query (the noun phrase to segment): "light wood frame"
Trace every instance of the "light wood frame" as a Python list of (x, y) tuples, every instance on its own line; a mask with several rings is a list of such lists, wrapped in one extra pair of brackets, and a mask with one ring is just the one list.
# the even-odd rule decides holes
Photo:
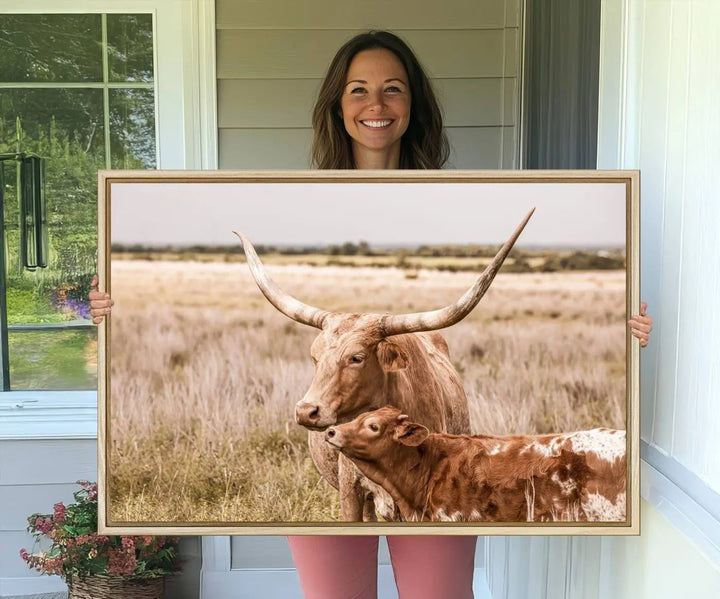
[[(311, 535), (326, 534), (365, 535), (369, 534), (532, 535), (636, 535), (640, 533), (639, 434), (639, 342), (627, 332), (626, 337), (626, 416), (628, 472), (627, 479), (627, 521), (617, 523), (592, 522), (588, 523), (557, 522), (545, 523), (461, 523), (457, 522), (407, 523), (262, 523), (202, 523), (124, 522), (111, 519), (109, 514), (108, 461), (112, 423), (108, 417), (110, 402), (109, 359), (110, 317), (99, 328), (98, 437), (99, 531), (106, 534), (273, 535), (298, 534)], [(191, 184), (232, 183), (241, 186), (246, 183), (293, 183), (298, 184), (351, 183), (364, 185), (416, 183), (451, 186), (457, 183), (483, 184), (496, 183), (523, 186), (530, 184), (564, 183), (599, 184), (622, 184), (625, 193), (626, 285), (626, 315), (639, 313), (640, 247), (639, 239), (640, 175), (638, 171), (622, 171), (290, 171), (286, 172), (178, 171), (99, 171), (99, 289), (111, 292), (110, 269), (112, 226), (110, 215), (115, 185), (176, 183)]]

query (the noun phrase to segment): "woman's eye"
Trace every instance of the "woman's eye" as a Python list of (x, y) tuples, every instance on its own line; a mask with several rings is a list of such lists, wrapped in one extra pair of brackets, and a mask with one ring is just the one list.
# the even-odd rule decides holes
[(365, 92), (366, 91), (365, 88), (361, 87), (355, 87), (357, 88), (352, 88), (350, 92), (352, 94), (361, 94)]
[(397, 93), (401, 92), (402, 91), (399, 87), (395, 86), (390, 86), (385, 89), (386, 92)]

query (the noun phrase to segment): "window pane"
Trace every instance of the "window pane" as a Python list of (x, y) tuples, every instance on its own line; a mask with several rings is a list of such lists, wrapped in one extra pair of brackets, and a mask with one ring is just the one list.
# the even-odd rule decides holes
[(148, 14), (123, 15), (109, 14), (107, 18), (107, 29), (109, 72), (109, 81), (116, 82), (153, 82), (153, 46), (152, 15)]
[[(8, 278), (39, 293), (49, 294), (53, 286), (72, 283), (68, 278), (94, 272), (96, 256), (97, 200), (97, 169), (104, 168), (104, 128), (102, 90), (62, 89), (32, 89), (28, 90), (6, 90), (0, 101), (0, 153), (17, 151), (36, 154), (46, 159), (45, 188), (50, 255), (49, 267), (32, 272), (23, 269), (20, 256), (19, 206), (16, 187), (15, 162), (5, 162), (5, 217)], [(9, 322), (50, 322), (46, 320), (24, 320), (16, 318), (15, 306), (10, 306)]]
[(0, 82), (102, 82), (101, 16), (97, 14), (1, 14), (0, 19)]
[(105, 167), (102, 90), (62, 89), (6, 89), (0, 100), (0, 153), (20, 151), (45, 157), (45, 194), (49, 244), (49, 266), (31, 271), (23, 267), (20, 251), (19, 208), (16, 179), (16, 162), (4, 161), (4, 201), (8, 320), (11, 329), (9, 353), (12, 389), (50, 389), (93, 388), (96, 374), (85, 372), (87, 346), (95, 331), (11, 331), (15, 324), (55, 324), (87, 318), (87, 296), (92, 275), (97, 269), (97, 169)]
[(156, 164), (154, 97), (153, 89), (127, 89), (123, 90), (113, 89), (110, 92), (110, 122), (111, 158), (112, 168), (120, 169), (155, 168)]
[(31, 151), (47, 158), (50, 149), (59, 150), (57, 146), (69, 143), (94, 156), (104, 156), (104, 136), (103, 93), (101, 89), (3, 89), (0, 98), (0, 152), (14, 151), (18, 149), (26, 152)]
[(66, 330), (9, 332), (10, 378), (13, 389), (28, 389), (61, 390), (73, 389), (88, 390), (97, 388), (97, 331), (95, 327), (87, 330)]
[[(0, 91), (0, 153), (37, 154), (45, 159), (45, 191), (49, 252), (48, 268), (27, 269), (22, 264), (17, 165), (12, 159), (3, 163), (4, 212), (9, 336), (10, 379), (11, 389), (90, 389), (96, 386), (95, 358), (96, 328), (88, 327), (88, 294), (92, 276), (97, 270), (97, 169), (106, 168), (106, 143), (109, 143), (112, 168), (155, 168), (156, 158), (152, 20), (151, 15), (107, 15), (108, 53), (111, 80), (115, 82), (149, 83), (150, 89), (11, 88)], [(24, 82), (89, 82), (102, 84), (102, 15), (0, 15), (0, 80), (20, 84)], [(109, 96), (109, 114), (105, 113), (104, 93)], [(104, 125), (109, 117), (110, 131)]]

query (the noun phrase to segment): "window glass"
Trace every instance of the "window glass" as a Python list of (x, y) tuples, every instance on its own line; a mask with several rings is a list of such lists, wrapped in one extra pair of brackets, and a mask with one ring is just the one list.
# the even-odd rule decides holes
[(152, 89), (110, 89), (110, 135), (112, 168), (119, 169), (132, 169), (155, 168), (156, 164), (155, 131), (155, 119)]
[(25, 82), (69, 82), (102, 81), (102, 39), (101, 14), (76, 14), (72, 15), (56, 14), (39, 15), (31, 14), (2, 14), (0, 18), (0, 81)]
[(152, 15), (148, 14), (133, 15), (111, 14), (107, 16), (107, 36), (108, 50), (109, 80), (113, 82), (153, 82), (153, 46)]
[[(3, 332), (8, 349), (10, 389), (91, 389), (97, 386), (96, 363), (97, 329), (89, 320), (87, 296), (93, 274), (97, 272), (97, 170), (105, 168), (154, 168), (156, 151), (153, 76), (152, 15), (57, 15), (0, 15), (0, 151), (2, 174), (4, 233), (3, 255), (5, 259), (8, 332)], [(14, 158), (17, 153), (44, 158), (44, 193), (48, 248), (48, 267), (29, 269), (24, 266), (21, 251), (21, 219), (18, 163)], [(102, 67), (106, 50), (108, 69)], [(103, 47), (103, 28), (108, 43)]]
[(95, 330), (66, 330), (9, 332), (9, 347), (11, 359), (11, 379), (12, 387), (17, 389), (90, 390), (97, 388), (96, 370), (97, 366), (97, 341)]

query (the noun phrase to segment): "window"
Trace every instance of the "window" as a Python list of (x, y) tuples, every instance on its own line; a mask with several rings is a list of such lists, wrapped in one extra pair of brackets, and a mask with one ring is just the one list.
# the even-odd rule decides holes
[[(113, 168), (143, 168), (147, 166), (166, 169), (217, 168), (214, 2), (206, 0), (121, 0), (3, 0), (0, 4), (0, 32), (10, 28), (4, 27), (10, 18), (66, 17), (75, 19), (74, 42), (57, 44), (53, 69), (66, 74), (73, 68), (68, 56), (75, 56), (78, 65), (76, 86), (52, 77), (9, 83), (5, 77), (0, 77), (0, 117), (3, 103), (9, 94), (53, 94), (66, 100), (65, 105), (95, 111), (96, 123), (90, 150), (86, 150), (88, 143), (76, 145), (94, 164), (82, 167), (93, 172), (86, 203), (93, 205), (92, 216), (85, 215), (95, 231), (96, 182), (95, 169), (106, 167), (108, 159)], [(0, 439), (61, 438), (94, 438), (97, 433), (96, 391), (93, 341), (85, 346), (88, 360), (74, 362), (76, 368), (73, 374), (65, 362), (67, 346), (56, 347), (54, 353), (66, 390), (47, 390), (64, 385), (37, 382), (38, 371), (27, 375), (39, 390), (28, 390), (18, 373), (11, 377), (12, 392), (0, 393)], [(154, 105), (146, 120), (129, 111), (149, 95), (153, 95)], [(32, 352), (31, 337), (51, 331), (20, 331), (21, 323), (15, 323), (11, 333), (24, 340)], [(108, 48), (107, 80), (102, 71), (103, 12), (105, 16)], [(5, 165), (7, 194), (14, 194), (15, 170), (9, 163)], [(70, 331), (86, 336), (96, 334), (96, 327), (83, 323)], [(99, 66), (90, 66), (84, 58), (90, 50), (100, 55)], [(129, 50), (148, 47), (152, 44), (152, 61), (147, 60), (148, 54)], [(55, 102), (51, 95), (35, 103), (42, 108)], [(4, 64), (5, 38), (0, 36), (0, 63)], [(88, 22), (98, 24), (91, 31), (78, 28)], [(17, 122), (4, 124), (15, 135)], [(27, 319), (22, 321), (36, 327), (39, 319)], [(88, 285), (92, 267), (83, 270)], [(156, 132), (152, 138), (140, 133), (152, 129)], [(39, 355), (29, 355), (29, 363), (37, 363)], [(51, 186), (48, 182), (47, 203), (51, 205)], [(77, 289), (74, 294), (84, 299), (87, 294)], [(148, 79), (148, 65), (152, 66), (152, 80)], [(141, 31), (134, 30), (137, 23), (145, 36), (138, 39)], [(76, 318), (63, 323), (77, 326)], [(95, 265), (95, 248), (93, 244), (91, 259)], [(70, 184), (64, 180), (58, 182), (67, 188)], [(122, 38), (130, 45), (123, 49)], [(68, 174), (76, 177), (78, 168)], [(73, 149), (68, 140), (67, 153)], [(72, 390), (71, 377), (77, 382)], [(26, 271), (24, 277), (35, 276)], [(22, 133), (29, 136), (28, 127)], [(154, 146), (146, 145), (149, 138)]]
[[(6, 265), (7, 331), (2, 331), (10, 369), (4, 373), (4, 389), (94, 389), (96, 385), (96, 331), (88, 319), (87, 295), (92, 275), (96, 272), (97, 172), (99, 168), (152, 168), (156, 166), (155, 114), (153, 56), (153, 20), (151, 14), (16, 14), (0, 16), (0, 152), (4, 177), (3, 200)], [(20, 199), (17, 172), (21, 167), (16, 155), (33, 154), (45, 159), (45, 213), (47, 224), (47, 267), (26, 269), (20, 256)]]

